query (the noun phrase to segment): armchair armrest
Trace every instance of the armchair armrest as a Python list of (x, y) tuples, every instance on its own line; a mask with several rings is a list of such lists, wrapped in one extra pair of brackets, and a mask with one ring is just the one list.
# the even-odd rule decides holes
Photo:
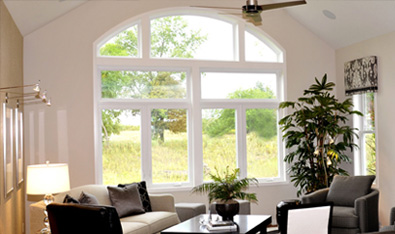
[(378, 209), (379, 191), (375, 189), (372, 189), (370, 193), (355, 200), (354, 204), (356, 213), (359, 218), (359, 225), (361, 233), (378, 231), (379, 227), (378, 215)]
[(302, 203), (303, 204), (318, 203), (322, 203), (326, 201), (327, 195), (329, 191), (329, 188), (324, 188), (326, 189), (321, 189), (311, 193), (303, 196), (301, 197)]
[(175, 200), (173, 195), (169, 194), (149, 194), (150, 201), (151, 203), (152, 211), (161, 211), (176, 212), (175, 205)]
[(394, 225), (395, 219), (395, 207), (392, 207), (390, 213), (390, 225)]
[(30, 214), (30, 233), (36, 233), (42, 229), (43, 227), (44, 229), (44, 216), (45, 218), (44, 211), (46, 210), (46, 206), (44, 202), (44, 201), (41, 200), (41, 201), (34, 203), (29, 206)]

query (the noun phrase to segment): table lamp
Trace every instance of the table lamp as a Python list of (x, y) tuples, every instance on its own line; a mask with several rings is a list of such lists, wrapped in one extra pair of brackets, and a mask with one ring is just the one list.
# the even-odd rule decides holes
[[(58, 193), (68, 191), (70, 190), (68, 164), (50, 164), (48, 160), (45, 164), (28, 165), (27, 170), (27, 194), (32, 195), (41, 195), (45, 194), (44, 199), (44, 203), (47, 205), (54, 201), (53, 193)], [(46, 210), (45, 211), (44, 223), (45, 227), (39, 232), (48, 234), (51, 233), (49, 225), (48, 214)]]

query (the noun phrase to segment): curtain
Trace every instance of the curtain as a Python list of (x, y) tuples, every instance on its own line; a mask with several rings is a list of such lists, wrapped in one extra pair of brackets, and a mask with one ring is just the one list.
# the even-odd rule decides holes
[(350, 95), (371, 92), (377, 92), (378, 88), (377, 57), (375, 56), (370, 56), (368, 57), (360, 58), (352, 61), (346, 62), (344, 68), (345, 87), (345, 91), (346, 95)]

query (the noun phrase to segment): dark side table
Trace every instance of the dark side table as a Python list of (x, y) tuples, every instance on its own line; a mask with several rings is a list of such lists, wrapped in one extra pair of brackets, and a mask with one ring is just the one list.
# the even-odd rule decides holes
[(284, 200), (279, 203), (276, 208), (276, 216), (278, 227), (278, 229), (280, 232), (285, 231), (285, 223), (286, 219), (287, 219), (285, 210), (290, 207), (299, 206), (297, 205), (301, 204), (301, 201), (297, 199), (287, 199), (289, 200)]

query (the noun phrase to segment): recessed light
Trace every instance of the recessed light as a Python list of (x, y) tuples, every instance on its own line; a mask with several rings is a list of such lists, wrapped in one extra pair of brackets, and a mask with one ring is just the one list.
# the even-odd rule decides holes
[(323, 10), (323, 14), (328, 18), (333, 20), (336, 19), (336, 15), (332, 12), (328, 10)]

